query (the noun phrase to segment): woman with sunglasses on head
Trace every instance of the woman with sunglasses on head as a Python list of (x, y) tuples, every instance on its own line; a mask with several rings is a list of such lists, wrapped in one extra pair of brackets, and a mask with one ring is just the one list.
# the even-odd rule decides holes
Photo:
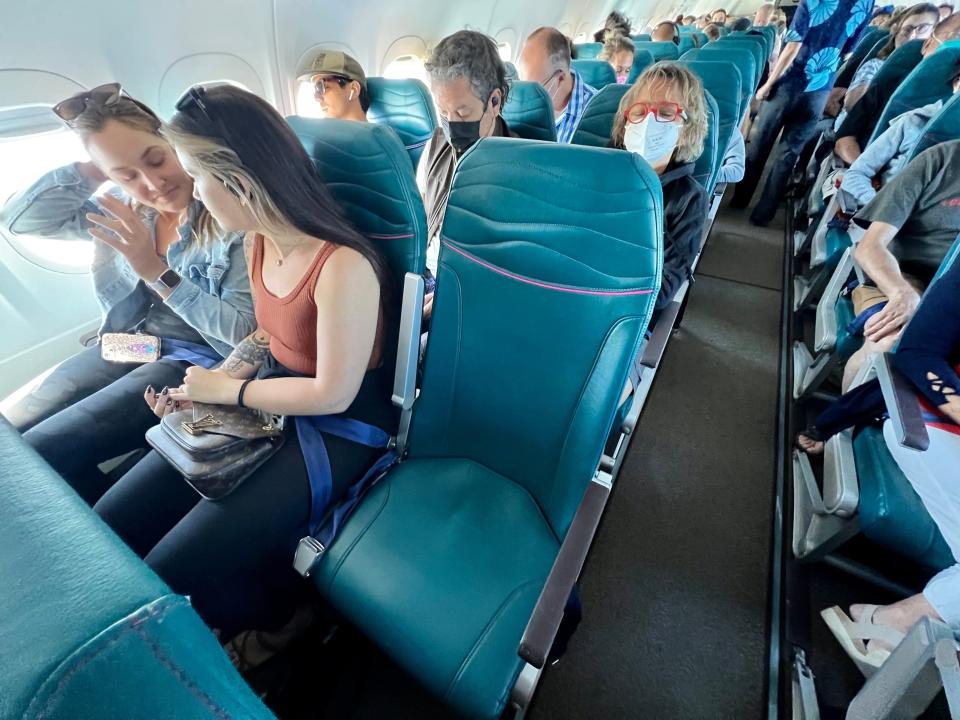
[[(256, 327), (240, 235), (218, 236), (202, 203), (193, 199), (193, 181), (183, 170), (172, 148), (159, 133), (161, 121), (149, 108), (125, 94), (115, 82), (73, 96), (54, 106), (54, 112), (79, 136), (92, 160), (55, 169), (11, 199), (0, 212), (0, 221), (12, 234), (94, 241), (93, 287), (104, 315), (100, 333), (142, 333), (160, 337), (161, 360), (140, 364), (108, 362), (102, 358), (100, 346), (90, 347), (62, 363), (5, 414), (26, 439), (91, 504), (109, 487), (108, 478), (97, 467), (104, 461), (145, 446), (144, 432), (175, 405), (165, 387), (179, 385), (188, 363), (215, 364)], [(93, 194), (109, 179), (118, 189), (98, 197)]]
[[(259, 326), (216, 371), (190, 367), (174, 399), (250, 408), (286, 416), (283, 446), (230, 493), (218, 501), (202, 499), (156, 451), (142, 460), (103, 497), (94, 509), (178, 592), (188, 594), (203, 618), (227, 640), (241, 630), (273, 630), (293, 615), (292, 601), (299, 577), (290, 566), (297, 544), (385, 452), (357, 435), (347, 438), (337, 424), (372, 429), (386, 439), (395, 422), (391, 402), (391, 363), (383, 361), (390, 345), (383, 310), (388, 308), (386, 264), (367, 240), (347, 222), (295, 133), (272, 106), (257, 96), (234, 87), (220, 86), (204, 90), (195, 88), (177, 104), (178, 111), (165, 130), (185, 169), (194, 179), (196, 193), (224, 230), (243, 232)], [(319, 433), (327, 474), (318, 473), (315, 432)]]
[(700, 246), (708, 210), (708, 201), (705, 189), (693, 178), (694, 162), (702, 154), (707, 130), (707, 117), (703, 86), (698, 78), (678, 63), (659, 62), (647, 69), (622, 98), (612, 131), (612, 138), (608, 146), (627, 150), (644, 158), (661, 179), (664, 204), (664, 257), (661, 289), (656, 306), (657, 311), (662, 310), (670, 301), (678, 288), (690, 277), (692, 265)]

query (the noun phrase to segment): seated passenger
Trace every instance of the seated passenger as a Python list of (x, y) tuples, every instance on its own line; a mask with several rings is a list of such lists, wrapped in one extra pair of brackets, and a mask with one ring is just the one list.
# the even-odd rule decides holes
[(718, 9), (713, 12), (711, 16), (711, 21), (721, 26), (722, 26), (726, 23), (728, 18), (728, 12), (724, 9)]
[(192, 89), (177, 103), (178, 111), (164, 131), (218, 225), (243, 235), (256, 307), (257, 327), (216, 370), (190, 368), (166, 401), (246, 407), (287, 417), (284, 444), (228, 495), (216, 501), (204, 499), (155, 451), (130, 470), (94, 507), (99, 514), (178, 593), (190, 595), (193, 606), (223, 640), (250, 628), (271, 630), (283, 625), (293, 614), (294, 591), (301, 579), (290, 565), (296, 546), (320, 512), (336, 503), (381, 452), (336, 434), (337, 417), (326, 417), (323, 433), (306, 416), (342, 416), (381, 428), (391, 428), (390, 368), (383, 364), (385, 319), (391, 315), (385, 264), (369, 242), (346, 221), (295, 133), (273, 107), (252, 93), (227, 85)]
[(344, 120), (366, 122), (370, 101), (365, 74), (360, 64), (352, 57), (340, 51), (322, 50), (313, 58), (305, 71), (298, 79), (302, 82), (310, 82), (314, 87), (314, 97), (319, 104), (325, 117)]
[(684, 19), (682, 24), (689, 27), (695, 25), (697, 18), (692, 15), (687, 15)]
[(707, 37), (709, 42), (715, 41), (719, 39), (720, 35), (720, 26), (715, 23), (710, 23), (704, 28), (703, 32)]
[(643, 157), (660, 177), (664, 201), (664, 257), (661, 288), (656, 307), (660, 311), (670, 302), (677, 290), (691, 276), (691, 268), (701, 244), (708, 210), (708, 200), (705, 189), (692, 177), (694, 162), (702, 154), (707, 131), (707, 117), (703, 86), (696, 76), (679, 63), (659, 62), (647, 69), (622, 98), (612, 130), (612, 138), (608, 146), (627, 150)]
[(665, 21), (658, 24), (654, 29), (651, 35), (651, 40), (658, 42), (672, 42), (679, 45), (679, 31), (677, 25), (670, 21)]
[[(866, 233), (854, 249), (854, 258), (882, 295), (885, 305), (868, 319), (864, 326), (864, 344), (849, 360), (844, 371), (843, 389), (847, 390), (869, 353), (889, 351), (920, 303), (920, 290), (928, 285), (960, 231), (960, 175), (954, 171), (960, 161), (960, 140), (939, 143), (917, 156), (855, 216), (854, 221), (866, 228)], [(859, 316), (864, 309), (855, 304), (855, 312)]]
[[(866, 205), (877, 193), (877, 186), (881, 187), (886, 184), (902, 170), (931, 118), (943, 107), (943, 101), (938, 101), (903, 114), (893, 119), (888, 129), (873, 141), (844, 174), (840, 188), (849, 200), (848, 206), (852, 212)], [(954, 91), (960, 90), (960, 67), (959, 65), (952, 80)]]
[[(835, 154), (841, 158), (850, 166), (856, 161), (870, 136), (873, 128), (889, 97), (877, 87), (869, 87), (835, 132), (837, 138), (834, 150)], [(940, 47), (943, 43), (960, 36), (960, 13), (957, 13), (938, 23), (923, 45), (921, 54), (924, 58), (928, 57)]]
[[(884, 422), (884, 436), (891, 453), (945, 539), (956, 561), (960, 562), (960, 489), (956, 484), (957, 468), (960, 463), (960, 377), (957, 372), (960, 355), (960, 263), (955, 265), (932, 287), (903, 337), (893, 359), (894, 366), (914, 384), (931, 419), (926, 423), (930, 446), (923, 452), (905, 448), (896, 440), (890, 420)], [(879, 667), (914, 623), (925, 616), (946, 623), (956, 630), (960, 627), (960, 567), (960, 563), (942, 571), (928, 582), (922, 593), (886, 606), (856, 604), (850, 607), (848, 616), (838, 607), (823, 610), (822, 616), (850, 656), (861, 666)]]
[(438, 115), (440, 127), (435, 131), (425, 147), (418, 166), (417, 181), (423, 197), (427, 220), (428, 237), (427, 268), (435, 274), (439, 251), (439, 236), (457, 163), (462, 154), (482, 137), (513, 135), (501, 115), (509, 90), (506, 70), (494, 41), (484, 34), (475, 31), (461, 30), (441, 40), (433, 50), (425, 66)]
[[(194, 185), (159, 132), (161, 121), (149, 108), (125, 94), (116, 82), (77, 94), (54, 106), (54, 112), (78, 135), (92, 160), (55, 169), (9, 200), (0, 213), (2, 224), (14, 235), (47, 237), (77, 241), (93, 241), (92, 285), (103, 314), (99, 333), (146, 333), (160, 338), (160, 361), (140, 363), (105, 361), (97, 344), (60, 363), (43, 381), (6, 411), (7, 418), (88, 503), (93, 503), (108, 488), (108, 477), (97, 467), (105, 461), (145, 447), (144, 433), (156, 420), (139, 398), (145, 385), (161, 388), (178, 384), (189, 362), (217, 363), (256, 326), (240, 235), (215, 231), (203, 203), (193, 199)], [(107, 180), (118, 186), (105, 195), (94, 195)]]
[(743, 179), (745, 172), (745, 143), (743, 135), (735, 128), (727, 147), (717, 179), (717, 183), (737, 183)]
[(519, 74), (524, 80), (537, 82), (544, 86), (552, 100), (556, 119), (557, 142), (570, 143), (589, 100), (598, 92), (583, 81), (579, 74), (571, 66), (571, 43), (559, 30), (549, 27), (541, 27), (533, 32), (527, 39), (518, 61)]
[(594, 42), (606, 43), (612, 36), (619, 35), (628, 37), (631, 33), (631, 22), (624, 14), (618, 11), (612, 11), (607, 17), (603, 28), (594, 34)]
[(929, 38), (938, 21), (938, 10), (933, 4), (921, 3), (910, 8), (901, 16), (896, 27), (892, 30), (889, 40), (876, 57), (862, 63), (857, 70), (844, 95), (843, 108), (838, 115), (834, 127), (839, 128), (849, 112), (856, 104), (867, 90), (870, 83), (891, 53), (909, 40)]
[(614, 35), (609, 37), (597, 59), (607, 61), (615, 71), (617, 84), (626, 83), (633, 65), (635, 53), (635, 46), (632, 40), (628, 37), (620, 35)]
[(742, 17), (734, 20), (731, 26), (731, 30), (735, 32), (744, 32), (750, 29), (752, 24), (749, 18)]

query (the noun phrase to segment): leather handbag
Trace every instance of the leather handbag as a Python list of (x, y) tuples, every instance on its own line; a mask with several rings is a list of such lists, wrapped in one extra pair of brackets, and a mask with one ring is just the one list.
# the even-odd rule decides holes
[(282, 418), (266, 415), (254, 409), (194, 403), (192, 409), (170, 413), (146, 433), (147, 442), (177, 470), (200, 495), (209, 500), (218, 500), (230, 494), (250, 475), (282, 446), (283, 436)]

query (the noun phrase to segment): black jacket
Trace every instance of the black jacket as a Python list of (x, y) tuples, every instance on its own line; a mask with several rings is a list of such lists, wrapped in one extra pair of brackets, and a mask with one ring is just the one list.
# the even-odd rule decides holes
[(694, 163), (671, 163), (660, 177), (664, 203), (664, 257), (661, 289), (655, 308), (660, 311), (667, 305), (683, 282), (692, 276), (691, 268), (701, 244), (708, 211), (708, 200), (706, 190), (693, 177)]

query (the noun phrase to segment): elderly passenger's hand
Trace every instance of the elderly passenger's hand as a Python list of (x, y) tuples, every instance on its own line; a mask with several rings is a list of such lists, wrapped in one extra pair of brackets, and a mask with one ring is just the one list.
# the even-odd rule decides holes
[(875, 343), (884, 338), (899, 333), (916, 311), (920, 301), (920, 295), (912, 288), (905, 288), (892, 294), (884, 308), (868, 320), (864, 328), (864, 338)]
[(116, 197), (106, 195), (98, 199), (103, 208), (110, 212), (110, 217), (89, 212), (85, 217), (95, 225), (88, 230), (89, 234), (115, 249), (125, 257), (133, 270), (143, 279), (152, 283), (167, 269), (167, 265), (157, 253), (151, 230), (147, 227), (133, 208)]

